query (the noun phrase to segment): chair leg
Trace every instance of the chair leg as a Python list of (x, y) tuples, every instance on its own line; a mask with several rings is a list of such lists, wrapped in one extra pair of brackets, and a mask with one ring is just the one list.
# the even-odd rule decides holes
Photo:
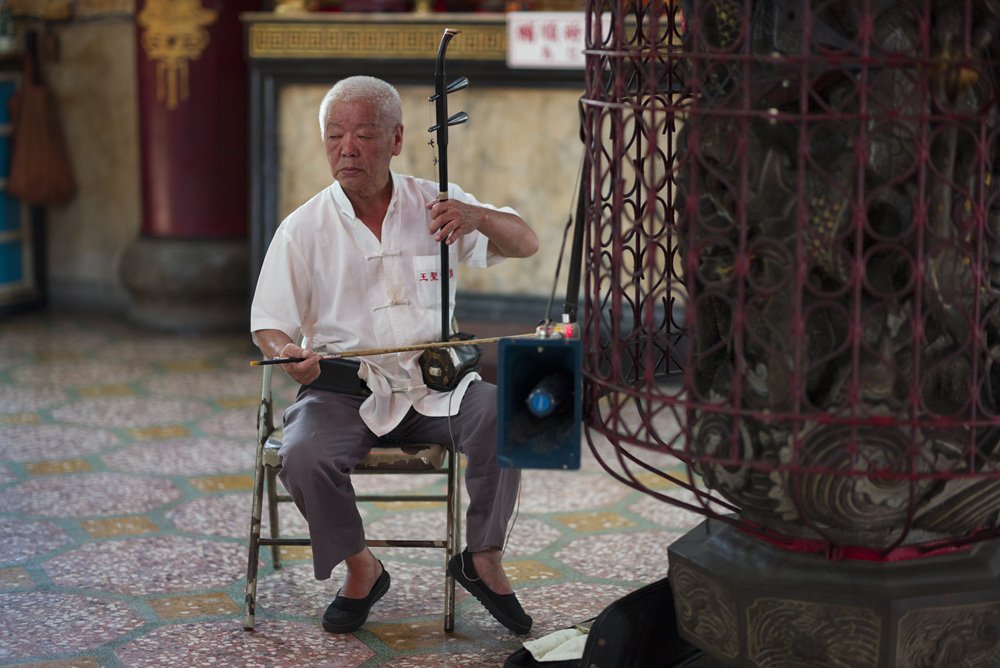
[[(281, 535), (276, 486), (277, 485), (276, 472), (273, 467), (265, 466), (267, 481), (267, 496), (270, 527), (270, 535), (272, 539), (276, 539)], [(280, 552), (280, 546), (272, 543), (271, 548), (273, 569), (281, 569)]]
[(251, 523), (246, 577), (245, 602), (245, 616), (243, 626), (245, 630), (252, 630), (255, 622), (255, 611), (260, 542), (261, 521), (265, 473), (262, 461), (262, 454), (260, 446), (258, 446), (254, 480)]
[(447, 567), (452, 557), (460, 552), (461, 516), (461, 491), (460, 486), (461, 482), (459, 472), (460, 465), (458, 453), (453, 449), (449, 454), (447, 493), (447, 524), (445, 582), (445, 610), (444, 629), (446, 633), (450, 633), (454, 630), (455, 608), (455, 581)]

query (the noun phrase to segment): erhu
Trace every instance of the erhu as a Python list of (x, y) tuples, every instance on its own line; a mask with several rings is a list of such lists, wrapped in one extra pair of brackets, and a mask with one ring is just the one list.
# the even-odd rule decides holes
[[(445, 239), (440, 242), (441, 312), (441, 342), (456, 343), (452, 345), (427, 348), (419, 359), (424, 382), (430, 388), (443, 391), (453, 390), (464, 375), (475, 370), (482, 355), (481, 347), (469, 342), (473, 337), (467, 333), (451, 333), (450, 284), (449, 250)], [(439, 186), (438, 202), (448, 201), (448, 127), (464, 123), (470, 119), (465, 111), (461, 111), (449, 116), (448, 109), (448, 95), (468, 87), (469, 79), (463, 76), (445, 85), (445, 57), (448, 44), (459, 31), (447, 28), (442, 36), (437, 55), (435, 69), (435, 93), (428, 99), (435, 104), (435, 124), (427, 130), (435, 134)]]

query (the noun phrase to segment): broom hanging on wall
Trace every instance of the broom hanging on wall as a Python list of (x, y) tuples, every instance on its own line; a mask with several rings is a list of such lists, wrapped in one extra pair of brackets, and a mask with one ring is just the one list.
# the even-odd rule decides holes
[(54, 96), (45, 83), (38, 51), (36, 32), (28, 32), (25, 36), (25, 47), (23, 78), (20, 87), (11, 98), (10, 107), (13, 131), (13, 149), (9, 176), (6, 188), (8, 193), (24, 202), (40, 205), (65, 203), (75, 195), (77, 187), (64, 133)]

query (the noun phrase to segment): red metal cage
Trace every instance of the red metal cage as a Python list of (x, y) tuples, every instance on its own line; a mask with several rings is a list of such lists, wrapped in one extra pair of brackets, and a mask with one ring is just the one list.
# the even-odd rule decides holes
[(787, 548), (858, 558), (893, 559), (952, 550), (1000, 532), (1000, 0), (721, 0), (592, 2), (588, 3), (588, 33), (583, 121), (586, 234), (583, 324), (586, 434), (589, 446), (613, 476), (666, 502), (717, 518)]

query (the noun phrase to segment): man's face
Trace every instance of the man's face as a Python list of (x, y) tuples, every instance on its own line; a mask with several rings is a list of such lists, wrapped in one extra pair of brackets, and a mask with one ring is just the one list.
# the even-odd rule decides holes
[(392, 158), (400, 153), (402, 146), (403, 125), (399, 125), (394, 128), (381, 127), (374, 105), (365, 102), (353, 103), (336, 103), (331, 106), (327, 118), (324, 142), (327, 159), (333, 176), (349, 195), (373, 196), (386, 186), (389, 178), (389, 165)]

